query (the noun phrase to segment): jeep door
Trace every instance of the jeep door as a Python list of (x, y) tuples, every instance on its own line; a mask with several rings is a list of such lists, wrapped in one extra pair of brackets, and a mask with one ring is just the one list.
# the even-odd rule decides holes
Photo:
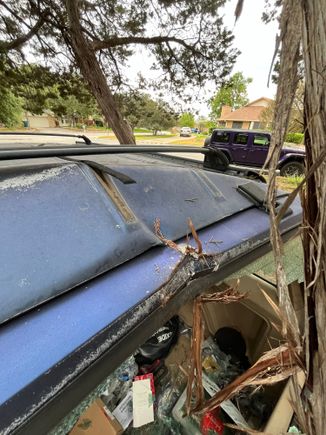
[(270, 143), (270, 135), (265, 133), (250, 133), (251, 138), (250, 143), (247, 159), (248, 164), (256, 166), (263, 166), (267, 157), (268, 152)]
[(247, 158), (249, 142), (249, 134), (244, 132), (244, 133), (240, 132), (236, 132), (232, 134), (231, 143), (231, 150), (233, 158), (234, 163), (243, 164), (247, 164)]

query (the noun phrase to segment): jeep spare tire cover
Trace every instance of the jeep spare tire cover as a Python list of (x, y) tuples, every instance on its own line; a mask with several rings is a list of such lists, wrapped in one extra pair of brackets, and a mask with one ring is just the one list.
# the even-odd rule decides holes
[(179, 322), (178, 316), (174, 316), (163, 326), (159, 329), (138, 349), (138, 353), (135, 357), (136, 361), (139, 365), (146, 364), (150, 363), (158, 359), (164, 358), (168, 353), (171, 347), (176, 341), (178, 336), (178, 332)]

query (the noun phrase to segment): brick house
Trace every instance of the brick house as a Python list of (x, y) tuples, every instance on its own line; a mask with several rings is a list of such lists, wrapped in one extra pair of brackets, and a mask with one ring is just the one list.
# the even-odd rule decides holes
[(248, 129), (255, 129), (266, 128), (266, 125), (263, 125), (260, 118), (263, 112), (270, 104), (274, 100), (264, 97), (260, 97), (262, 98), (257, 99), (238, 109), (234, 110), (229, 106), (223, 106), (222, 109), (220, 118), (217, 120), (220, 127)]

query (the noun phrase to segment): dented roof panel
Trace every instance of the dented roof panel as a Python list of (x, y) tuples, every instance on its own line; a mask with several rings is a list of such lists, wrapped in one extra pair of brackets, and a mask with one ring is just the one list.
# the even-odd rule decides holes
[(138, 219), (127, 224), (115, 205), (109, 198), (91, 171), (86, 166), (82, 167), (72, 164), (68, 164), (51, 168), (26, 171), (2, 179), (0, 183), (0, 205), (1, 209), (0, 226), (1, 247), (0, 252), (0, 321), (4, 321), (97, 275), (120, 264), (157, 243), (156, 237)]
[(2, 162), (0, 176), (0, 206), (2, 211), (0, 219), (0, 322), (7, 320), (96, 276), (134, 258), (152, 247), (162, 243), (153, 232), (154, 219), (160, 218), (164, 235), (173, 240), (183, 237), (187, 232), (187, 218), (192, 219), (197, 230), (253, 206), (250, 202), (235, 190), (239, 178), (174, 165), (162, 164), (158, 165), (154, 157), (128, 156), (101, 156), (100, 162), (134, 179), (135, 184), (124, 184), (119, 180), (104, 173), (100, 174), (85, 164), (53, 160), (26, 164), (26, 160), (15, 166)]

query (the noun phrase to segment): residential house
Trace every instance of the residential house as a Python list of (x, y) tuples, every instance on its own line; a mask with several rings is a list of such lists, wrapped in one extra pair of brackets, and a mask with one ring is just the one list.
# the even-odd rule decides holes
[(220, 118), (218, 120), (218, 125), (221, 127), (233, 128), (242, 129), (257, 129), (266, 128), (267, 126), (261, 122), (261, 116), (264, 111), (270, 104), (274, 100), (264, 97), (260, 97), (262, 98), (257, 99), (238, 109), (234, 110), (229, 106), (223, 106), (222, 109)]
[(42, 114), (38, 115), (30, 113), (31, 112), (25, 112), (25, 116), (24, 117), (23, 122), (26, 127), (33, 128), (52, 128), (57, 126), (56, 118), (55, 117), (52, 111), (48, 110), (44, 110)]

